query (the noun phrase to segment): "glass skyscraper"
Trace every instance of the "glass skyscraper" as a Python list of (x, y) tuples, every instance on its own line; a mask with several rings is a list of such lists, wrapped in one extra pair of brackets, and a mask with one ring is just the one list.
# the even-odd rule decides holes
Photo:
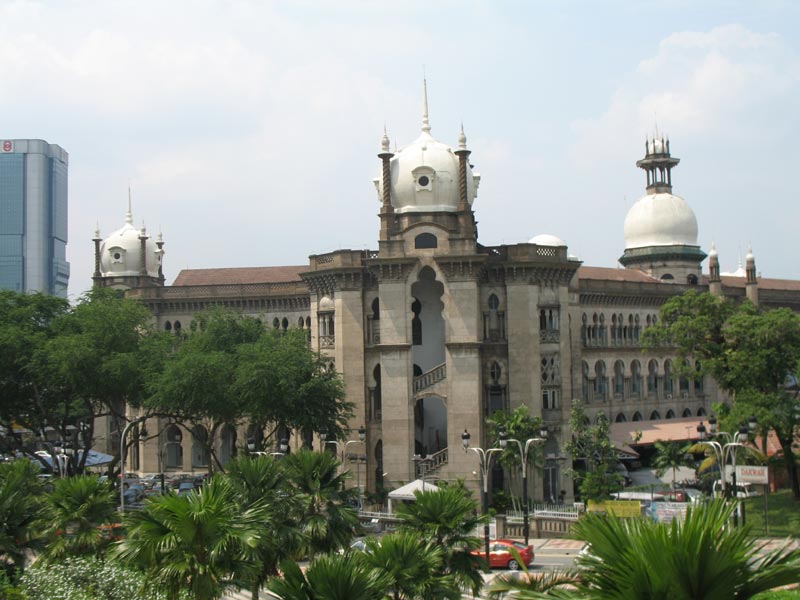
[(68, 153), (59, 146), (40, 140), (0, 140), (0, 288), (24, 292), (40, 292), (66, 297), (70, 269), (66, 257), (68, 206)]

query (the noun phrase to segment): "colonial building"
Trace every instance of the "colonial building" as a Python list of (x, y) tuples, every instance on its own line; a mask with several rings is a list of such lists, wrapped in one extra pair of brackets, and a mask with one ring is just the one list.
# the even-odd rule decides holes
[[(159, 328), (175, 332), (190, 327), (197, 313), (215, 304), (258, 317), (278, 329), (309, 329), (312, 347), (324, 353), (342, 375), (348, 398), (357, 407), (352, 429), (366, 426), (360, 481), (370, 490), (379, 485), (396, 487), (417, 477), (423, 469), (430, 479), (464, 479), (476, 486), (478, 465), (474, 454), (462, 451), (461, 434), (468, 430), (474, 446), (490, 447), (484, 420), (493, 412), (525, 405), (549, 425), (544, 476), (534, 478), (533, 498), (556, 499), (562, 489), (572, 496), (563, 453), (572, 401), (584, 399), (591, 419), (604, 414), (611, 422), (655, 420), (707, 415), (718, 396), (710, 379), (679, 377), (675, 356), (668, 351), (642, 352), (642, 331), (657, 321), (660, 306), (669, 298), (692, 288), (770, 305), (800, 308), (800, 282), (758, 278), (751, 252), (745, 273), (720, 276), (718, 256), (711, 246), (709, 275), (703, 275), (696, 217), (685, 199), (672, 194), (672, 171), (680, 161), (671, 155), (669, 139), (647, 139), (644, 158), (635, 163), (646, 173), (646, 194), (629, 210), (624, 224), (625, 246), (619, 262), (626, 268), (589, 267), (570, 254), (565, 241), (545, 233), (523, 244), (490, 246), (480, 244), (473, 207), (481, 179), (470, 163), (471, 151), (461, 130), (454, 148), (432, 137), (425, 100), (420, 136), (410, 144), (392, 153), (387, 135), (380, 142), (378, 177), (374, 180), (379, 202), (377, 250), (343, 250), (311, 256), (306, 266), (182, 270), (171, 286), (165, 286), (162, 268), (163, 242), (133, 228), (130, 214), (123, 229), (103, 240), (96, 234), (95, 285), (122, 287), (149, 307)], [(208, 458), (180, 426), (171, 425), (144, 445), (139, 469), (146, 472), (203, 470)], [(222, 435), (221, 457), (227, 458), (254, 432), (227, 427)]]

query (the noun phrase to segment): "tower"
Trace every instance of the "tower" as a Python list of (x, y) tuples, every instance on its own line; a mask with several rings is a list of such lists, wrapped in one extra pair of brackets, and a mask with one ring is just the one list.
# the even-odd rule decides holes
[(66, 297), (70, 270), (66, 257), (68, 206), (68, 153), (59, 146), (40, 140), (17, 139), (0, 141), (0, 288), (24, 292), (37, 292)]
[(696, 217), (687, 202), (682, 198), (673, 194), (671, 172), (680, 160), (671, 156), (669, 139), (662, 136), (646, 140), (646, 155), (635, 164), (645, 171), (647, 179), (646, 193), (628, 212), (624, 225), (626, 248), (619, 262), (626, 267), (638, 269), (664, 281), (672, 281), (685, 284), (698, 284), (701, 272), (700, 264), (706, 255), (697, 244), (698, 227)]

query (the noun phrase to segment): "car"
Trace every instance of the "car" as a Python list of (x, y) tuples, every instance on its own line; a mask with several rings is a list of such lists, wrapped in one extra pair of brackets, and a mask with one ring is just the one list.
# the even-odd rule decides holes
[[(741, 499), (755, 497), (762, 495), (748, 482), (736, 483), (736, 498)], [(722, 483), (720, 479), (714, 481), (712, 490), (714, 497), (723, 497)], [(727, 484), (727, 488), (731, 487), (733, 483), (729, 482)], [(726, 493), (730, 493), (727, 489)]]
[(177, 492), (179, 496), (187, 496), (195, 490), (195, 484), (191, 481), (185, 481), (180, 483)]
[[(518, 559), (511, 551), (512, 547), (516, 551), (526, 567), (530, 566), (534, 559), (534, 551), (532, 545), (526, 545), (520, 542), (509, 539), (496, 539), (489, 542), (489, 562), (491, 568), (507, 568), (511, 570), (515, 570), (520, 568), (520, 563)], [(473, 555), (485, 559), (485, 551), (482, 545), (481, 549), (471, 551)]]

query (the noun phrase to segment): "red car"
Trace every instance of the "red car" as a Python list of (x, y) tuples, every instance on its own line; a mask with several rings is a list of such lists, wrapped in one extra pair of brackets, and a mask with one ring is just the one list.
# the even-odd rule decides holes
[[(534, 559), (534, 551), (532, 545), (525, 546), (523, 543), (508, 539), (499, 539), (497, 540), (491, 540), (489, 544), (490, 555), (489, 560), (491, 568), (507, 568), (513, 570), (520, 569), (520, 564), (517, 558), (511, 553), (511, 548), (515, 548), (526, 567), (531, 565)], [(473, 555), (485, 558), (485, 551), (482, 544), (481, 549), (472, 551)]]

